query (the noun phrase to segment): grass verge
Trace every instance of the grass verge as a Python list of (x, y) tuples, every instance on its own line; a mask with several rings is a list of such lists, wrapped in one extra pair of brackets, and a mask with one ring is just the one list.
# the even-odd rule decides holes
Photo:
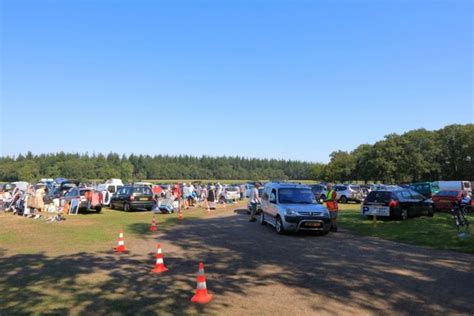
[(474, 218), (473, 214), (468, 215), (468, 219), (472, 224), (470, 228), (470, 234), (466, 237), (460, 237), (452, 216), (446, 213), (436, 213), (432, 218), (424, 216), (415, 218), (411, 218), (405, 221), (400, 220), (378, 219), (375, 227), (373, 220), (361, 215), (359, 204), (351, 204), (341, 205), (341, 210), (339, 214), (338, 222), (340, 227), (345, 228), (359, 235), (372, 236), (415, 245), (426, 246), (438, 249), (459, 251), (461, 252), (474, 253), (474, 239), (472, 225), (474, 225)]

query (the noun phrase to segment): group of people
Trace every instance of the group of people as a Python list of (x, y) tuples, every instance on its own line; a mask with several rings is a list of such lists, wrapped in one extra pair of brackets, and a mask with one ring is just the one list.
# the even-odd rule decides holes
[[(224, 194), (226, 187), (219, 183), (203, 185), (203, 184), (183, 183), (181, 184), (169, 185), (160, 192), (154, 192), (158, 200), (159, 199), (169, 199), (171, 198), (179, 202), (179, 209), (187, 209), (196, 205), (201, 206), (205, 203), (208, 208), (216, 208), (218, 203), (224, 204), (228, 202), (233, 202), (227, 200)], [(239, 200), (243, 200), (245, 197), (245, 192), (246, 188), (244, 184), (235, 187), (239, 196)]]

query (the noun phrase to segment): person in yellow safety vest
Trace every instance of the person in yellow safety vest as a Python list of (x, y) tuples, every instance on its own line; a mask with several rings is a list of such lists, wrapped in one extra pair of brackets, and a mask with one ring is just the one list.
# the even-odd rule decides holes
[(337, 232), (337, 221), (338, 209), (337, 198), (337, 194), (333, 189), (332, 183), (327, 185), (326, 204), (330, 214), (331, 222), (331, 231), (336, 232)]

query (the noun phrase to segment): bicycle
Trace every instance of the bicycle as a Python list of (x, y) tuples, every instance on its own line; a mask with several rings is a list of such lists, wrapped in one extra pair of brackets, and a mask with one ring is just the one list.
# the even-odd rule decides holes
[(452, 214), (454, 219), (455, 219), (457, 229), (461, 231), (461, 228), (466, 228), (467, 230), (469, 226), (469, 222), (466, 215), (467, 208), (466, 205), (462, 205), (458, 202), (454, 202), (452, 207), (451, 210), (451, 214)]

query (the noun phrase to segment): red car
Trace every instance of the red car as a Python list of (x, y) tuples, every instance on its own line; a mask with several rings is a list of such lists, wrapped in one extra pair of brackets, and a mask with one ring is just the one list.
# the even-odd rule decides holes
[(431, 197), (434, 203), (435, 210), (449, 210), (452, 208), (453, 202), (460, 202), (462, 199), (462, 191), (460, 190), (447, 190), (443, 191), (440, 191)]

